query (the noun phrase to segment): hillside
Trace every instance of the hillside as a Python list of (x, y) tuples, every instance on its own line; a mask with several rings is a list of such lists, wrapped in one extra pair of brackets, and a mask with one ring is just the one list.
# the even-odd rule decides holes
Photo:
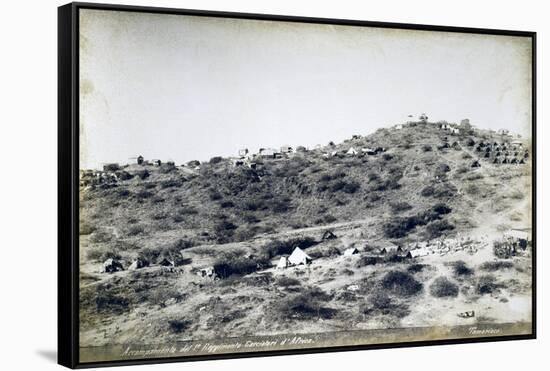
[[(421, 301), (437, 313), (442, 310), (427, 290), (435, 276), (452, 277), (460, 289), (456, 302), (443, 302), (452, 307), (453, 321), (457, 321), (455, 311), (478, 303), (482, 306), (506, 305), (515, 295), (523, 306), (528, 287), (520, 283), (503, 285), (516, 275), (528, 277), (530, 270), (529, 255), (513, 256), (514, 265), (502, 270), (500, 266), (486, 279), (482, 265), (495, 259), (492, 247), (507, 229), (530, 227), (530, 143), (482, 129), (465, 130), (455, 134), (432, 123), (417, 122), (380, 130), (366, 137), (356, 136), (346, 142), (254, 162), (255, 167), (234, 165), (236, 160), (216, 157), (200, 166), (146, 165), (134, 164), (112, 169), (112, 179), (99, 183), (90, 175), (83, 176), (80, 204), (82, 340), (86, 343), (122, 342), (136, 336), (161, 342), (167, 339), (194, 339), (214, 333), (237, 335), (283, 333), (292, 324), (294, 332), (321, 332), (329, 329), (368, 328), (403, 325), (432, 325), (441, 323), (441, 316), (427, 318), (416, 312), (413, 303)], [(421, 243), (474, 240), (475, 249), (404, 261), (403, 257), (371, 263), (366, 260), (382, 247), (400, 246), (405, 253)], [(404, 296), (390, 288), (376, 292), (393, 273), (407, 271), (422, 287)], [(311, 266), (274, 270), (280, 257), (291, 252), (296, 245), (302, 247), (314, 260)], [(120, 261), (125, 270), (111, 274), (98, 273), (102, 263), (110, 257)], [(481, 280), (490, 280), (496, 289), (487, 297), (475, 291)], [(511, 314), (503, 308), (486, 311), (485, 317), (495, 321)], [(202, 269), (214, 268), (217, 280), (200, 277)], [(357, 247), (359, 254), (348, 258), (339, 255), (349, 247)], [(134, 271), (126, 270), (138, 258), (148, 266)], [(300, 299), (314, 312), (291, 309)], [(455, 274), (463, 264), (473, 271), (471, 275)], [(329, 229), (337, 238), (322, 240), (322, 234)], [(384, 148), (376, 154), (367, 154), (362, 148)], [(528, 321), (521, 313), (517, 320)], [(387, 308), (378, 307), (384, 301)]]

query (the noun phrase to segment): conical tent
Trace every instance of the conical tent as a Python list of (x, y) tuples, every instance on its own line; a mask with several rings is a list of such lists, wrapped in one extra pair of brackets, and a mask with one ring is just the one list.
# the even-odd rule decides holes
[(345, 250), (343, 255), (346, 256), (351, 256), (358, 253), (359, 251), (355, 248), (351, 247), (353, 248), (349, 248)]
[(312, 258), (303, 251), (303, 250), (298, 247), (296, 247), (288, 259), (288, 262), (293, 265), (307, 264), (311, 262)]

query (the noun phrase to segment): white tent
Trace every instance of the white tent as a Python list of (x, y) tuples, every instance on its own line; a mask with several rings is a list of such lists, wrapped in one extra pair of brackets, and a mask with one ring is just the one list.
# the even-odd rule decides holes
[(430, 251), (426, 248), (417, 248), (419, 249), (414, 249), (409, 252), (411, 256), (412, 257), (414, 258), (419, 257), (426, 256), (430, 254)]
[(278, 269), (282, 269), (287, 268), (289, 264), (288, 259), (289, 258), (282, 256), (284, 257), (281, 257), (276, 267)]
[(358, 253), (359, 252), (356, 248), (352, 247), (347, 249), (346, 249), (343, 254), (345, 256), (351, 256)]
[(358, 152), (352, 147), (347, 151), (348, 156), (349, 155), (357, 155)]
[(312, 260), (312, 258), (308, 255), (301, 249), (297, 246), (292, 253), (288, 258), (288, 262), (292, 265), (309, 264)]

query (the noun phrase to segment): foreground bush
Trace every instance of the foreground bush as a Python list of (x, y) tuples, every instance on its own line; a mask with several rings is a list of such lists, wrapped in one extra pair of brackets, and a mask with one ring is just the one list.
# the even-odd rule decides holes
[(415, 279), (410, 273), (399, 271), (390, 271), (382, 278), (381, 282), (381, 286), (385, 289), (394, 294), (400, 296), (405, 297), (414, 295), (420, 292), (423, 288), (423, 284)]
[(314, 319), (318, 318), (323, 319), (332, 319), (336, 314), (336, 310), (325, 306), (325, 302), (329, 301), (331, 297), (323, 291), (318, 288), (312, 288), (281, 302), (278, 307), (278, 311), (281, 316), (285, 318), (302, 320), (307, 319)]
[(442, 297), (454, 297), (458, 296), (459, 288), (456, 284), (452, 282), (445, 277), (437, 277), (430, 286), (430, 294), (435, 297), (441, 298)]
[(501, 285), (497, 283), (496, 279), (497, 278), (492, 275), (484, 275), (479, 278), (477, 282), (475, 287), (476, 289), (476, 293), (482, 295), (486, 294), (490, 294), (498, 292), (501, 286)]
[(398, 318), (402, 318), (406, 316), (411, 312), (405, 303), (398, 303), (397, 300), (391, 297), (385, 292), (379, 289), (369, 295), (366, 302), (360, 306), (360, 312), (368, 316), (382, 315), (391, 316)]
[(468, 267), (464, 261), (459, 260), (452, 263), (451, 264), (455, 278), (467, 277), (471, 276), (474, 272), (471, 268)]
[(192, 323), (191, 321), (185, 320), (169, 320), (168, 322), (170, 330), (173, 333), (181, 333), (188, 329)]

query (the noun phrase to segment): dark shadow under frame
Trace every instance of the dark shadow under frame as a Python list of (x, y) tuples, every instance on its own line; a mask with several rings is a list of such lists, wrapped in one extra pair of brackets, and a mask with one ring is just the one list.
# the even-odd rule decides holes
[[(256, 357), (374, 349), (456, 344), (536, 339), (536, 150), (536, 32), (410, 24), (273, 15), (133, 6), (87, 3), (71, 3), (58, 8), (58, 335), (58, 363), (70, 368), (79, 368), (208, 360)], [(378, 344), (268, 351), (161, 358), (153, 358), (142, 360), (127, 360), (81, 363), (79, 357), (79, 244), (78, 221), (79, 135), (79, 9), (88, 9), (139, 12), (163, 14), (204, 16), (213, 17), (324, 24), (462, 33), (527, 37), (532, 39), (532, 219), (532, 334), (425, 341), (401, 342), (386, 344)]]

